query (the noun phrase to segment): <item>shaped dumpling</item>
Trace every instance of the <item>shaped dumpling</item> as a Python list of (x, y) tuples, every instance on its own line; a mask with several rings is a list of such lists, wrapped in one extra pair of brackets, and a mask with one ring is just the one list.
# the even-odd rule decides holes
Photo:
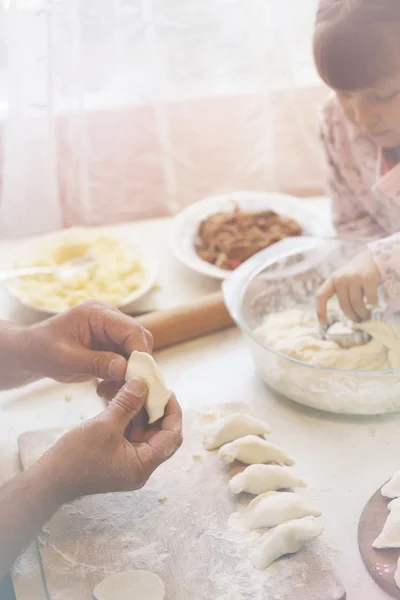
[(273, 465), (254, 464), (249, 466), (242, 472), (233, 477), (230, 481), (229, 485), (231, 492), (238, 494), (238, 493), (245, 492), (256, 495), (271, 491), (299, 487), (305, 487), (306, 483), (289, 470), (281, 466)]
[(400, 558), (399, 558), (397, 563), (397, 567), (395, 572), (395, 576), (394, 577), (396, 585), (400, 588)]
[(400, 498), (396, 498), (390, 501), (387, 507), (390, 512), (400, 509)]
[(162, 374), (158, 366), (152, 357), (146, 353), (135, 351), (131, 355), (129, 359), (125, 378), (128, 380), (134, 377), (144, 380), (148, 388), (148, 394), (145, 407), (149, 417), (149, 424), (153, 423), (164, 416), (165, 407), (169, 400), (171, 393), (166, 384)]
[(246, 529), (252, 530), (263, 528), (272, 528), (289, 521), (309, 516), (317, 517), (321, 516), (321, 512), (312, 507), (307, 500), (298, 494), (290, 492), (267, 492), (256, 497), (248, 506), (243, 513), (239, 515), (239, 523)]
[(248, 435), (225, 445), (219, 451), (219, 456), (220, 460), (227, 464), (231, 463), (235, 460), (247, 464), (282, 463), (292, 467), (294, 460), (287, 456), (281, 448), (254, 435)]
[(387, 548), (400, 548), (400, 507), (399, 500), (397, 499), (388, 504), (389, 511), (390, 511), (381, 533), (373, 543), (373, 547), (378, 549)]
[(256, 543), (254, 549), (250, 555), (250, 559), (254, 567), (260, 570), (264, 570), (280, 557), (298, 552), (305, 543), (321, 535), (323, 530), (323, 526), (319, 519), (311, 516), (294, 520), (280, 525), (262, 535)]
[(247, 435), (252, 434), (256, 436), (271, 433), (271, 429), (265, 422), (250, 415), (236, 413), (219, 420), (210, 427), (204, 438), (204, 445), (207, 450), (212, 450), (218, 448), (227, 443)]
[(400, 497), (400, 470), (391, 478), (392, 479), (382, 487), (381, 492), (384, 497), (391, 498), (396, 498)]

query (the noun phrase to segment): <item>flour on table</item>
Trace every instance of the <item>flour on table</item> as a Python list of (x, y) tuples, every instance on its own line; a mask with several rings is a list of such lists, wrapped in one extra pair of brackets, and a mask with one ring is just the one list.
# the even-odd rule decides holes
[(93, 593), (96, 600), (127, 600), (130, 598), (135, 598), (135, 600), (164, 600), (166, 591), (163, 581), (155, 574), (148, 571), (140, 570), (135, 571), (127, 571), (111, 575), (102, 581), (95, 589)]
[(320, 327), (317, 317), (312, 311), (295, 309), (267, 315), (262, 324), (255, 332), (260, 339), (273, 349), (287, 356), (312, 365), (322, 367), (349, 370), (384, 370), (400, 367), (400, 329), (384, 321), (367, 321), (356, 326), (372, 336), (372, 340), (363, 345), (346, 349), (342, 348), (334, 341), (322, 339), (319, 332)]

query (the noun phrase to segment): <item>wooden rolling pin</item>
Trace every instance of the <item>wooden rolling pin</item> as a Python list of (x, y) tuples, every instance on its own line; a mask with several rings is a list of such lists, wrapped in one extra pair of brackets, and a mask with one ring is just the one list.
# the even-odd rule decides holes
[(154, 336), (154, 350), (161, 349), (206, 335), (233, 326), (234, 323), (225, 306), (222, 292), (218, 292), (203, 297), (193, 302), (180, 306), (147, 314), (137, 318)]

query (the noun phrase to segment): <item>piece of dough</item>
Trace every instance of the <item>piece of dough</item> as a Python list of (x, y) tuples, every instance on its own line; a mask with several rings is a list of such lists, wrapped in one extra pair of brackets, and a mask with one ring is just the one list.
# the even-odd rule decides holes
[(256, 495), (262, 494), (271, 491), (299, 487), (305, 487), (306, 483), (294, 474), (290, 470), (280, 466), (272, 465), (255, 464), (249, 466), (242, 472), (233, 477), (229, 483), (229, 487), (232, 493), (238, 494), (244, 492)]
[(321, 535), (323, 530), (323, 526), (319, 519), (310, 516), (301, 519), (297, 519), (280, 525), (264, 534), (259, 539), (250, 555), (251, 562), (256, 569), (263, 570), (269, 566), (276, 560), (284, 555), (291, 554), (298, 552), (305, 543)]
[(275, 527), (286, 522), (308, 516), (312, 516), (317, 517), (321, 516), (321, 512), (311, 506), (307, 500), (298, 494), (291, 492), (267, 492), (256, 497), (238, 517), (239, 521), (243, 528), (250, 530)]
[(393, 505), (387, 518), (381, 533), (372, 544), (374, 548), (378, 549), (387, 548), (400, 548), (400, 510), (398, 510), (398, 503), (397, 508)]
[(254, 464), (277, 463), (282, 463), (292, 467), (294, 460), (287, 456), (285, 452), (279, 447), (256, 436), (252, 435), (248, 435), (222, 446), (219, 451), (219, 456), (220, 460), (227, 464), (231, 463), (236, 460), (249, 465)]
[(136, 571), (128, 571), (114, 574), (108, 577), (98, 584), (93, 593), (96, 600), (127, 600), (133, 598), (136, 600), (164, 600), (166, 592), (164, 583), (157, 575), (148, 571), (138, 570)]
[(373, 543), (373, 548), (400, 548), (400, 498), (396, 498), (388, 504), (389, 513), (381, 533)]
[(148, 394), (145, 407), (149, 417), (149, 425), (163, 417), (166, 404), (168, 403), (171, 393), (166, 384), (162, 374), (158, 366), (151, 355), (142, 352), (134, 351), (131, 355), (128, 364), (125, 378), (128, 380), (134, 377), (145, 381), (148, 388)]
[(384, 497), (391, 498), (400, 498), (400, 471), (397, 471), (393, 476), (389, 482), (388, 482), (382, 487), (381, 492)]
[(218, 448), (227, 443), (250, 434), (257, 435), (261, 435), (271, 433), (270, 427), (263, 421), (247, 414), (235, 413), (217, 421), (207, 431), (204, 438), (204, 445), (207, 450), (212, 450)]
[(400, 498), (396, 498), (390, 501), (387, 507), (389, 511), (393, 511), (398, 510), (400, 509)]
[[(349, 370), (383, 370), (400, 367), (400, 329), (384, 321), (368, 321), (356, 326), (369, 334), (374, 338), (366, 344), (343, 350), (335, 341), (321, 339), (320, 326), (314, 311), (294, 309), (277, 313), (272, 313), (266, 316), (261, 326), (255, 330), (255, 335), (273, 349), (285, 355), (306, 363), (316, 366)], [(315, 375), (316, 383), (319, 379), (319, 374), (316, 370)]]
[(396, 569), (394, 578), (395, 580), (396, 585), (400, 588), (400, 557), (398, 560)]

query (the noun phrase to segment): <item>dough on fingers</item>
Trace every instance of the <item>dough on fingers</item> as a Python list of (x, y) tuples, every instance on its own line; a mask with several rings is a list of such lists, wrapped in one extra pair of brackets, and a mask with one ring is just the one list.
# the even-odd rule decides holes
[(114, 574), (108, 577), (98, 584), (93, 593), (95, 600), (126, 600), (133, 598), (136, 600), (165, 600), (166, 590), (163, 581), (155, 574), (148, 571), (138, 570), (136, 571), (128, 571)]
[(311, 516), (317, 517), (321, 516), (321, 512), (310, 505), (306, 498), (292, 492), (267, 492), (256, 497), (248, 506), (243, 513), (239, 514), (237, 518), (241, 526), (246, 529), (251, 530), (266, 528), (272, 528), (295, 519), (300, 519), (304, 517)]
[(208, 450), (216, 449), (229, 442), (250, 434), (258, 436), (271, 433), (270, 427), (263, 421), (247, 414), (235, 413), (217, 421), (208, 429), (204, 437), (204, 447)]
[(244, 437), (240, 438), (221, 447), (219, 451), (219, 457), (222, 462), (229, 464), (236, 460), (249, 465), (254, 464), (277, 463), (282, 463), (290, 466), (294, 465), (294, 460), (289, 457), (281, 448), (259, 437), (253, 435), (249, 435)]
[(134, 351), (131, 355), (129, 359), (125, 378), (128, 380), (135, 377), (145, 381), (148, 388), (148, 394), (145, 407), (149, 417), (149, 424), (152, 424), (164, 416), (165, 407), (170, 399), (171, 393), (166, 384), (162, 374), (158, 366), (151, 355), (142, 352)]
[(275, 491), (288, 488), (305, 487), (306, 483), (285, 467), (274, 465), (255, 464), (249, 466), (242, 472), (233, 477), (228, 484), (231, 492), (237, 494), (244, 492), (256, 495), (262, 494), (271, 491)]
[(276, 560), (284, 555), (296, 553), (302, 548), (305, 543), (321, 535), (323, 528), (321, 521), (313, 516), (303, 518), (294, 520), (280, 525), (262, 535), (256, 543), (254, 548), (250, 555), (250, 559), (255, 569), (264, 570)]
[(381, 491), (382, 495), (387, 498), (396, 498), (400, 497), (400, 470), (393, 475), (393, 477), (382, 487)]

